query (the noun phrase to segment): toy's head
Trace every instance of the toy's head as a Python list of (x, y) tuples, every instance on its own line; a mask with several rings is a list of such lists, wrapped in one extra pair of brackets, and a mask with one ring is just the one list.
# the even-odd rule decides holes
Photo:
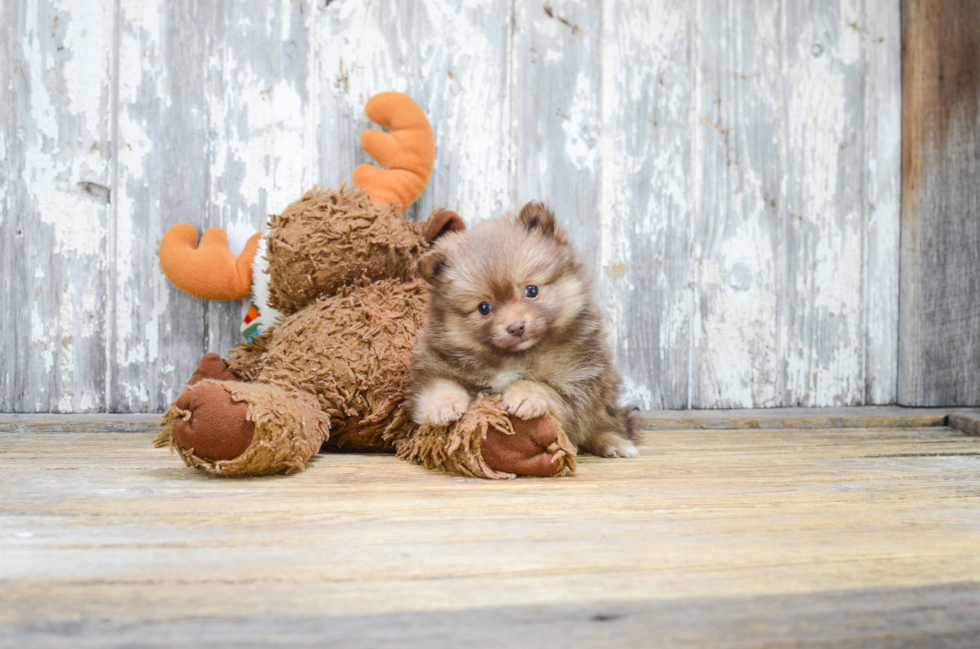
[(318, 298), (365, 277), (372, 280), (412, 276), (425, 247), (443, 233), (466, 227), (456, 213), (436, 209), (426, 223), (412, 224), (405, 220), (402, 212), (422, 194), (430, 176), (436, 151), (431, 127), (420, 107), (401, 93), (383, 93), (372, 97), (364, 109), (370, 120), (386, 128), (387, 132), (369, 129), (361, 133), (361, 145), (383, 168), (362, 164), (353, 171), (353, 188), (334, 190), (313, 189), (279, 215), (270, 218), (268, 233), (251, 237), (244, 252), (236, 258), (228, 248), (227, 237), (220, 228), (206, 231), (198, 245), (196, 228), (186, 224), (174, 225), (165, 235), (160, 247), (160, 263), (169, 280), (189, 295), (212, 300), (237, 300), (262, 291), (262, 301), (286, 316)]
[[(392, 278), (409, 279), (417, 273), (419, 259), (433, 241), (446, 232), (463, 229), (463, 222), (456, 213), (442, 209), (434, 211), (425, 223), (410, 223), (404, 218), (401, 209), (394, 204), (378, 205), (366, 192), (355, 189), (328, 190), (314, 189), (292, 204), (281, 214), (270, 218), (264, 259), (256, 262), (257, 272), (268, 274), (268, 304), (284, 315), (294, 313), (319, 297), (336, 293), (340, 288), (364, 278), (374, 281)], [(264, 279), (256, 275), (256, 286)]]

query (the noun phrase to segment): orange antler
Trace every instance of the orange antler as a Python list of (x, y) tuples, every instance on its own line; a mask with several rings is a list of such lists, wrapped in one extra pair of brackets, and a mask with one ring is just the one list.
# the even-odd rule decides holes
[(359, 165), (353, 172), (353, 185), (366, 191), (374, 203), (385, 205), (393, 203), (406, 209), (416, 201), (427, 185), (435, 159), (435, 144), (432, 129), (424, 113), (412, 99), (402, 93), (386, 92), (374, 96), (366, 103), (365, 112), (370, 120), (385, 128), (388, 132), (369, 129), (363, 131), (360, 139), (362, 148), (385, 169), (366, 164)]
[(186, 293), (202, 299), (226, 301), (241, 299), (250, 296), (252, 280), (252, 261), (255, 255), (261, 234), (257, 233), (249, 239), (242, 253), (236, 258), (230, 250), (225, 230), (212, 228), (205, 231), (198, 246), (197, 230), (194, 226), (183, 223), (169, 227), (160, 244), (159, 255), (161, 267), (169, 280)]

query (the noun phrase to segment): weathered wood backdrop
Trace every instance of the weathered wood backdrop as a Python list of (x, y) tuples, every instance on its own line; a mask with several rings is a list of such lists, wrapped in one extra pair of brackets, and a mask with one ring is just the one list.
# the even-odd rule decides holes
[(899, 0), (482, 0), (377, 1), (359, 0), (3, 0), (0, 33), (0, 411), (155, 411), (175, 397), (203, 352), (230, 348), (236, 340), (242, 306), (195, 301), (169, 286), (159, 269), (155, 252), (164, 230), (177, 221), (228, 228), (238, 243), (314, 183), (337, 186), (365, 156), (356, 146), (366, 99), (390, 88), (412, 94), (428, 113), (436, 132), (439, 156), (431, 183), (413, 216), (446, 204), (474, 222), (536, 197), (550, 202), (592, 263), (630, 398), (645, 408), (841, 405), (894, 402), (897, 392), (901, 94)]
[(901, 232), (900, 340), (898, 401), (912, 405), (980, 404), (980, 168), (980, 0), (902, 0), (903, 45), (903, 172)]

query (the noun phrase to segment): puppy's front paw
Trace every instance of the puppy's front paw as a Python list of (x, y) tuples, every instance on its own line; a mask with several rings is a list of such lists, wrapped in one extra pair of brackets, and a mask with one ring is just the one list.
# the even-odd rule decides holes
[(465, 413), (469, 404), (469, 399), (450, 399), (446, 398), (440, 403), (433, 404), (431, 408), (425, 413), (425, 423), (433, 425), (443, 425), (448, 424), (461, 418)]
[(415, 421), (420, 424), (441, 425), (446, 425), (461, 418), (467, 410), (471, 401), (468, 393), (460, 386), (449, 381), (441, 381), (422, 394), (417, 404)]
[(640, 453), (632, 441), (626, 439), (615, 433), (609, 432), (598, 435), (588, 446), (588, 450), (595, 455), (602, 457), (615, 458), (627, 458), (638, 457)]
[(549, 414), (549, 401), (543, 387), (530, 381), (516, 381), (505, 390), (502, 396), (502, 402), (509, 413), (523, 420), (532, 419)]

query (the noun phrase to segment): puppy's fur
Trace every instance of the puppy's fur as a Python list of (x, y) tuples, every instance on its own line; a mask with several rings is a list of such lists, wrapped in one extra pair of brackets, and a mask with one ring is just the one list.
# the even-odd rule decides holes
[(534, 201), (519, 211), (486, 222), (468, 231), (442, 236), (422, 261), (422, 273), (432, 288), (425, 326), (415, 346), (411, 408), (416, 423), (444, 424), (460, 418), (478, 392), (500, 393), (509, 413), (526, 420), (550, 413), (580, 450), (606, 457), (635, 457), (636, 422), (629, 412), (616, 405), (620, 381), (601, 325), (601, 317), (584, 263), (555, 222), (553, 213)]

